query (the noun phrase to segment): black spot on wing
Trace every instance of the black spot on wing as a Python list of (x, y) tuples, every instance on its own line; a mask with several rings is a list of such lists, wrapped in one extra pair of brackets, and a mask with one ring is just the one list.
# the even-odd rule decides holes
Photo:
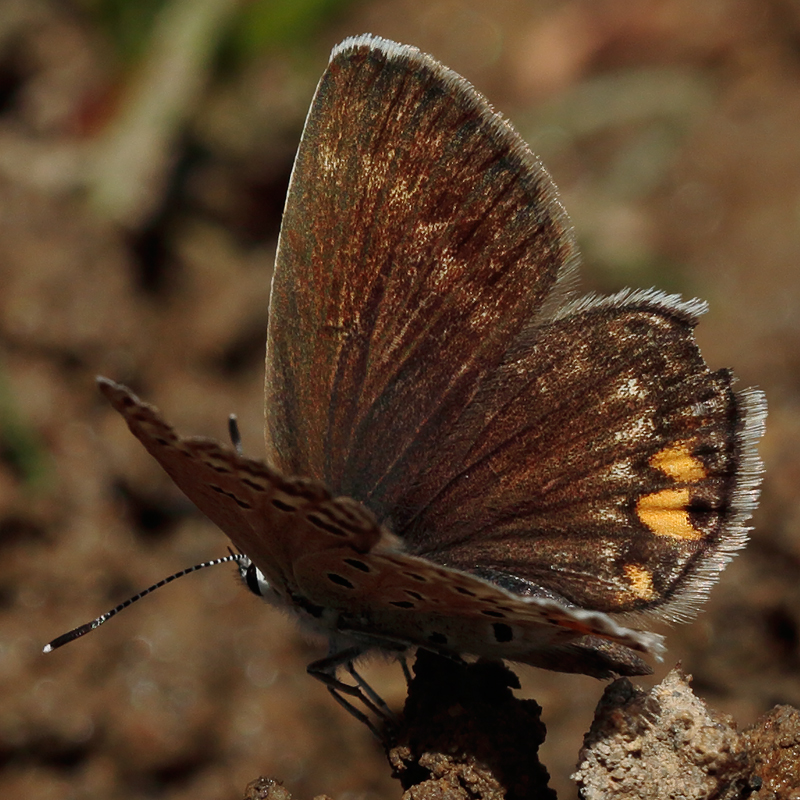
[(507, 623), (492, 623), (495, 638), (498, 643), (510, 642), (514, 638), (512, 629)]
[(252, 506), (232, 493), (225, 490), (220, 487), (210, 484), (209, 483), (209, 488), (218, 493), (230, 499), (234, 502), (241, 508), (245, 510), (252, 510)]
[(345, 538), (349, 535), (347, 531), (323, 518), (318, 514), (312, 514), (307, 514), (307, 520), (317, 528), (335, 536)]
[(327, 573), (327, 577), (331, 582), (335, 584), (349, 589), (353, 589), (355, 588), (354, 584), (350, 582), (347, 578), (336, 573)]
[(371, 569), (368, 564), (358, 559), (352, 558), (345, 558), (344, 562), (353, 567), (365, 573), (371, 572)]

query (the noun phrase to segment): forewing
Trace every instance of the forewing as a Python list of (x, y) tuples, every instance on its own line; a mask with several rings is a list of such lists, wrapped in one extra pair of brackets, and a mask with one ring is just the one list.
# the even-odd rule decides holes
[(359, 504), (347, 498), (335, 498), (317, 481), (288, 477), (258, 461), (246, 458), (210, 439), (180, 437), (161, 417), (157, 409), (143, 402), (125, 387), (101, 377), (97, 382), (101, 391), (125, 419), (130, 429), (189, 499), (228, 536), (239, 551), (248, 555), (287, 603), (291, 603), (292, 565), (301, 555), (330, 548), (348, 547), (352, 553), (367, 552), (381, 539), (382, 532), (373, 515)]
[(482, 574), (520, 592), (561, 598), (580, 607), (617, 613), (653, 611), (677, 619), (693, 613), (733, 552), (746, 542), (746, 522), (756, 502), (761, 469), (754, 448), (762, 432), (765, 406), (760, 392), (734, 393), (729, 371), (709, 371), (694, 341), (693, 328), (702, 306), (653, 293), (640, 292), (573, 304), (544, 326), (523, 333), (503, 364), (462, 417), (475, 444), (457, 465), (443, 459), (431, 467), (426, 486), (409, 487), (390, 524), (412, 551), (443, 563)]
[[(415, 49), (363, 36), (336, 47), (312, 103), (295, 164), (282, 225), (270, 308), (266, 384), (266, 432), (268, 460), (286, 473), (321, 478), (335, 493), (353, 496), (380, 514), (395, 505), (400, 487), (420, 481), (484, 377), (498, 367), (506, 350), (523, 325), (555, 304), (575, 255), (574, 242), (551, 180), (520, 138), (463, 79)], [(467, 444), (449, 441), (451, 453)]]

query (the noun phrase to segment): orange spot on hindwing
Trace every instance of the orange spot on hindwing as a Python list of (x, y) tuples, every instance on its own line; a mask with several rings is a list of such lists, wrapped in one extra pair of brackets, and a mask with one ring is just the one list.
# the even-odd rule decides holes
[(700, 459), (691, 454), (688, 443), (684, 442), (677, 442), (664, 448), (651, 457), (649, 462), (652, 467), (659, 470), (676, 481), (684, 483), (700, 481), (708, 476), (708, 471)]
[(636, 503), (636, 514), (639, 520), (651, 530), (656, 536), (665, 536), (685, 540), (697, 540), (703, 537), (702, 531), (696, 529), (691, 522), (689, 514), (690, 492), (686, 487), (682, 489), (664, 489), (641, 497)]
[(629, 582), (629, 588), (632, 594), (642, 600), (653, 600), (657, 595), (653, 585), (653, 575), (652, 571), (640, 565), (634, 564), (628, 564), (624, 566), (624, 571)]

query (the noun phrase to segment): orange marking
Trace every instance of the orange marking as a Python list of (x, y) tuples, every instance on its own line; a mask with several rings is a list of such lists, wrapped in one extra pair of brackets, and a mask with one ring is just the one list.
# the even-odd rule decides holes
[(690, 453), (689, 446), (687, 442), (677, 442), (663, 449), (651, 457), (649, 461), (651, 466), (677, 481), (686, 482), (693, 482), (698, 481), (708, 476), (707, 469), (701, 461)]
[(639, 498), (636, 507), (636, 512), (639, 520), (651, 530), (656, 536), (666, 536), (678, 539), (689, 540), (697, 540), (703, 537), (702, 532), (694, 528), (689, 518), (688, 507), (690, 500), (690, 493), (688, 489), (665, 489)]
[(630, 585), (630, 591), (638, 598), (644, 600), (651, 600), (656, 597), (656, 593), (654, 589), (652, 577), (652, 572), (643, 566), (634, 564), (629, 564), (624, 566), (624, 570)]

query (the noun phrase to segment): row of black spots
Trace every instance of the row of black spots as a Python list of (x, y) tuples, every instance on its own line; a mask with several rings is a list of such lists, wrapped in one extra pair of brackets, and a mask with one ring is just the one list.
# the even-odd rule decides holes
[(248, 511), (253, 510), (251, 505), (234, 494), (223, 489), (213, 484), (209, 484), (209, 488), (218, 493), (232, 500), (241, 508)]
[(395, 607), (403, 609), (412, 609), (416, 607), (416, 605), (414, 602), (405, 600), (400, 600), (396, 601), (390, 601), (389, 604)]
[(409, 571), (404, 571), (402, 574), (412, 579), (422, 583), (428, 583), (428, 578), (418, 573), (413, 572)]
[(465, 596), (473, 597), (473, 598), (477, 596), (475, 592), (465, 587), (456, 585), (451, 587), (458, 593)]
[(505, 619), (507, 615), (503, 612), (492, 609), (483, 609), (480, 613), (485, 616), (494, 618)]

